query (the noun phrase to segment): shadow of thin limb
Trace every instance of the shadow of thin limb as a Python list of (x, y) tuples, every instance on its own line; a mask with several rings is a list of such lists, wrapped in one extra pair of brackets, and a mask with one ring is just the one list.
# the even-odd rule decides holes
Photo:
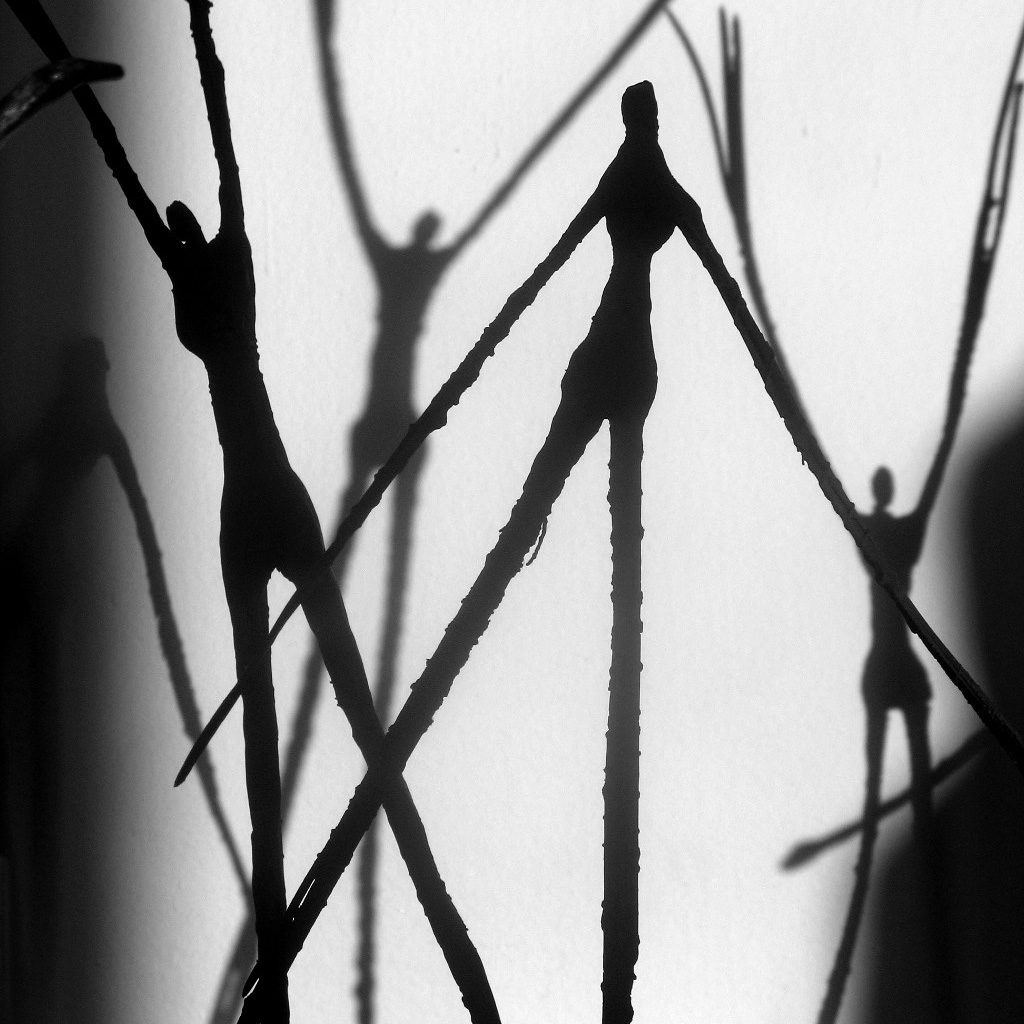
[(717, 113), (705, 70), (697, 52), (682, 23), (671, 9), (665, 12), (684, 48), (696, 76), (707, 115), (720, 175), (739, 244), (744, 274), (753, 308), (764, 335), (774, 351), (777, 363), (787, 378), (802, 415), (809, 421), (778, 336), (769, 308), (754, 244), (748, 197), (742, 83), (743, 74), (740, 23), (738, 17), (728, 18), (723, 7), (719, 9), (719, 19), (723, 88), (723, 107), (724, 133)]
[(871, 863), (878, 831), (878, 811), (887, 716), (884, 711), (879, 714), (868, 713), (865, 746), (867, 769), (864, 804), (864, 827), (861, 832), (861, 842), (855, 870), (855, 882), (848, 905), (846, 917), (828, 981), (825, 995), (818, 1017), (818, 1024), (834, 1022), (839, 1012), (870, 884)]

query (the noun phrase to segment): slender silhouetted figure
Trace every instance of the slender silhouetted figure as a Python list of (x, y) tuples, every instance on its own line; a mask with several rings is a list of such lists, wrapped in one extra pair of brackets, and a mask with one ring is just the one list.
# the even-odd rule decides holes
[[(170, 204), (165, 224), (136, 177), (111, 123), (91, 92), (80, 90), (75, 94), (113, 173), (170, 280), (176, 329), (181, 344), (204, 362), (223, 459), (220, 545), (222, 570), (233, 635), (236, 668), (242, 683), (246, 781), (252, 825), (252, 885), (257, 944), (268, 982), (259, 993), (267, 1021), (280, 1024), (289, 1018), (284, 940), (285, 908), (278, 734), (268, 638), (267, 583), (276, 569), (295, 585), (334, 685), (335, 696), (369, 765), (379, 761), (383, 737), (357, 647), (326, 557), (318, 519), (305, 487), (291, 467), (275, 421), (259, 365), (254, 274), (228, 112), (223, 69), (214, 47), (208, 0), (189, 0), (191, 28), (219, 177), (219, 228), (208, 241), (193, 213), (181, 201)], [(386, 810), (421, 903), (474, 1020), (495, 1022), (498, 1018), (483, 967), (441, 879), (407, 787), (402, 782), (391, 788)], [(11, 7), (52, 60), (67, 57), (67, 48), (36, 0), (8, 0)]]
[[(287, 975), (283, 947), (285, 896), (283, 869), (282, 812), (277, 723), (268, 644), (269, 620), (266, 590), (270, 576), (276, 569), (297, 586), (304, 610), (332, 678), (338, 703), (349, 719), (357, 743), (371, 765), (379, 757), (383, 735), (344, 606), (326, 561), (318, 519), (305, 487), (291, 467), (276, 425), (259, 365), (255, 326), (255, 289), (251, 250), (244, 226), (242, 200), (223, 87), (223, 72), (214, 50), (206, 5), (193, 3), (193, 30), (220, 175), (220, 228), (208, 242), (191, 212), (180, 201), (168, 208), (168, 226), (177, 244), (164, 262), (172, 283), (178, 339), (206, 366), (219, 441), (223, 451), (224, 481), (221, 509), (221, 561), (239, 672), (244, 676), (243, 701), (247, 785), (253, 828), (253, 899), (259, 955), (275, 965), (274, 984), (263, 991), (268, 1021), (284, 1021), (288, 1018)], [(386, 808), (419, 896), (466, 999), (481, 1020), (498, 1020), (482, 966), (437, 872), (419, 817), (405, 783), (393, 789)]]
[[(819, 1018), (820, 1024), (837, 1020), (869, 889), (872, 859), (877, 836), (885, 739), (889, 712), (896, 711), (903, 715), (909, 747), (915, 844), (924, 878), (937, 1020), (956, 1020), (951, 994), (949, 940), (943, 905), (943, 884), (934, 824), (928, 719), (931, 688), (925, 668), (911, 645), (909, 629), (877, 584), (870, 583), (872, 643), (863, 670), (861, 690), (866, 712), (865, 752), (867, 768), (861, 840), (850, 903)], [(922, 552), (928, 522), (949, 453), (949, 446), (940, 446), (917, 505), (911, 513), (895, 517), (889, 509), (894, 493), (893, 477), (888, 467), (879, 467), (871, 481), (875, 505), (870, 513), (857, 513), (901, 585), (909, 591), (912, 571)]]

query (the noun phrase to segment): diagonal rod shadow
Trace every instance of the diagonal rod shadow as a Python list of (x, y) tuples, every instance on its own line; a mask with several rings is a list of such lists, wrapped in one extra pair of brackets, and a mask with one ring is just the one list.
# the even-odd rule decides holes
[[(785, 870), (795, 870), (806, 866), (820, 855), (859, 835), (866, 827), (889, 816), (910, 804), (913, 796), (913, 787), (907, 787), (894, 796), (879, 803), (874, 818), (862, 817), (821, 836), (796, 843), (779, 865)], [(958, 749), (935, 765), (931, 772), (929, 788), (934, 789), (952, 777), (982, 753), (992, 748), (991, 738), (987, 730), (977, 730)]]

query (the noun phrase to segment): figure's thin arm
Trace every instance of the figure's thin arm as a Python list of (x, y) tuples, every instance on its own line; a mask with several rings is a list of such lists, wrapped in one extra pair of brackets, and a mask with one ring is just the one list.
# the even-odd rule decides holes
[[(121, 145), (113, 125), (90, 88), (83, 87), (75, 90), (74, 97), (88, 120), (92, 133), (104, 156), (107, 164), (124, 195), (129, 207), (141, 226), (149, 244), (163, 264), (177, 247), (158, 211), (141, 184)], [(8, 6), (50, 61), (66, 60), (71, 55), (61, 36), (37, 0), (6, 0)]]
[(1020, 107), (1021, 84), (1016, 81), (1024, 49), (1024, 24), (1015, 49), (992, 137), (985, 185), (979, 208), (957, 347), (950, 382), (946, 416), (940, 441), (914, 514), (926, 521), (934, 504), (952, 448), (965, 400), (968, 372), (984, 312), (987, 293), (1002, 232), (1002, 226), (1008, 201)]
[(498, 186), (465, 228), (453, 242), (448, 251), (453, 257), (479, 234), (489, 220), (504, 203), (533, 166), (651, 26), (669, 0), (652, 0), (616, 46), (520, 158), (504, 181)]
[(887, 566), (820, 448), (809, 425), (801, 412), (786, 376), (778, 365), (773, 351), (755, 322), (738, 287), (705, 229), (700, 208), (680, 186), (679, 191), (677, 224), (704, 266), (726, 305), (772, 401), (789, 432), (804, 463), (814, 475), (823, 493), (847, 529), (873, 573), (874, 579), (889, 595), (912, 632), (916, 634), (1024, 775), (1024, 745), (1016, 731), (996, 709), (983, 690), (952, 654), (920, 613)]
[[(568, 259), (583, 239), (602, 217), (602, 194), (600, 188), (588, 200), (550, 252), (521, 286), (509, 296), (498, 315), (484, 331), (467, 355), (436, 394), (374, 477), (369, 487), (344, 518), (325, 554), (325, 560), (331, 564), (379, 502), (390, 485), (431, 433), (444, 426), (448, 415), (479, 376), (483, 365), (552, 276)], [(244, 672), (218, 707), (190, 751), (175, 779), (175, 786), (181, 784), (239, 698)], [(268, 643), (272, 644), (301, 603), (297, 590), (288, 601), (271, 628)]]
[(190, 12), (190, 25), (219, 176), (219, 202), (221, 218), (221, 229), (236, 233), (243, 231), (244, 219), (240, 177), (232, 139), (223, 66), (216, 52), (210, 21), (211, 0), (188, 0)]
[(335, 0), (314, 0), (316, 19), (316, 33), (321, 75), (321, 81), (332, 142), (348, 200), (356, 223), (357, 233), (370, 260), (385, 244), (373, 222), (354, 158), (343, 103), (343, 89), (340, 70), (332, 45), (332, 35), (335, 22)]

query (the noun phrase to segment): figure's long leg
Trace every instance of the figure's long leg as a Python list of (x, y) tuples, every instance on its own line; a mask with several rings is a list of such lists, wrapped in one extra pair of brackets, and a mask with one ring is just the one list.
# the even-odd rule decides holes
[[(390, 786), (383, 801), (396, 841), (430, 925), (475, 1024), (497, 1024), (499, 1016), (484, 967), (440, 875), (419, 816), (405, 780), (399, 777)], [(353, 735), (370, 767), (380, 762), (384, 747), (384, 732), (375, 711), (362, 664), (333, 575), (321, 562), (315, 578), (302, 581), (304, 611), (317, 639), (333, 683), (337, 701), (352, 725)], [(349, 672), (359, 670), (359, 679), (352, 678)]]
[[(323, 661), (318, 644), (313, 643), (303, 673), (299, 696), (293, 717), (290, 739), (286, 750), (282, 777), (283, 811), (286, 822), (297, 789), (303, 761), (312, 735), (312, 723), (318, 701), (324, 673)], [(362, 494), (375, 464), (353, 451), (350, 482), (342, 498), (340, 521)], [(349, 545), (340, 554), (334, 570), (339, 586), (343, 586), (349, 558), (353, 549)]]
[[(482, 636), (507, 587), (520, 568), (571, 471), (598, 430), (602, 419), (585, 413), (575, 403), (563, 401), (555, 415), (549, 434), (532, 466), (521, 495), (482, 570), (444, 634), (387, 737), (380, 763), (361, 781), (345, 813), (294, 896), (289, 909), (288, 957), (293, 959), (353, 855), (356, 845), (370, 826), (387, 789), (400, 774), (418, 742), (430, 724), (477, 641)], [(248, 999), (240, 1023), (259, 1019), (251, 1013)], [(253, 976), (263, 974), (261, 963)]]
[(944, 1024), (953, 1024), (957, 1019), (951, 952), (952, 947), (945, 907), (941, 853), (937, 842), (931, 783), (931, 756), (927, 725), (929, 705), (923, 703), (903, 709), (910, 752), (914, 834), (915, 843), (919, 852), (926, 906), (926, 917), (933, 972), (933, 989), (935, 996), (936, 1020)]
[(260, 962), (266, 964), (269, 984), (260, 996), (264, 1020), (269, 1024), (281, 1024), (289, 1019), (286, 965), (284, 955), (284, 925), (286, 898), (284, 875), (277, 723), (269, 652), (265, 651), (269, 625), (269, 614), (265, 585), (259, 581), (237, 580), (225, 563), (225, 584), (233, 629), (236, 663), (254, 665), (242, 694), (246, 781), (252, 826), (253, 898), (257, 939)]
[[(374, 697), (378, 718), (385, 725), (390, 722), (396, 680), (397, 658), (404, 626), (404, 612), (412, 545), (412, 534), (419, 476), (425, 463), (425, 456), (422, 448), (398, 480), (395, 488), (385, 614), (378, 654), (378, 670)], [(376, 894), (376, 883), (378, 859), (378, 825), (376, 821), (363, 840), (357, 874), (358, 911), (357, 996), (360, 1024), (372, 1024), (374, 1015)], [(359, 480), (352, 500), (361, 495), (365, 480)]]
[(867, 898), (873, 852), (878, 830), (878, 814), (887, 714), (885, 710), (869, 708), (867, 712), (866, 753), (867, 768), (863, 819), (865, 823), (861, 836), (861, 844), (855, 871), (855, 881), (840, 942), (829, 978), (825, 997), (818, 1018), (818, 1024), (834, 1024), (838, 1016), (845, 986), (850, 970), (859, 926)]
[(638, 906), (639, 864), (639, 804), (641, 621), (641, 473), (643, 420), (639, 417), (610, 420), (611, 451), (609, 501), (612, 523), (612, 625), (609, 717), (604, 791), (605, 809), (604, 833), (603, 972), (603, 1024), (627, 1024), (633, 1017), (631, 995), (639, 949)]
[[(312, 725), (322, 689), (324, 666), (319, 647), (314, 641), (307, 659), (282, 764), (282, 792), (281, 805), (283, 826), (287, 826), (306, 754), (312, 735)], [(234, 1024), (243, 998), (242, 984), (255, 962), (255, 946), (252, 933), (251, 911), (241, 923), (230, 955), (224, 967), (210, 1019), (210, 1024)], [(352, 464), (350, 481), (342, 497), (340, 508), (341, 519), (364, 491), (376, 463), (369, 452), (361, 452), (354, 443), (351, 460)], [(403, 486), (415, 489), (414, 477), (422, 462), (422, 456), (417, 455), (396, 486), (395, 515), (399, 515)], [(345, 547), (334, 568), (339, 585), (343, 584), (352, 547)], [(386, 722), (387, 712), (378, 699), (379, 717)], [(399, 530), (396, 523), (393, 546), (398, 543)], [(374, 839), (372, 832), (367, 838), (367, 843)], [(405, 485), (406, 476), (414, 478)], [(364, 864), (369, 857), (364, 852)], [(360, 944), (364, 943), (361, 932)]]

